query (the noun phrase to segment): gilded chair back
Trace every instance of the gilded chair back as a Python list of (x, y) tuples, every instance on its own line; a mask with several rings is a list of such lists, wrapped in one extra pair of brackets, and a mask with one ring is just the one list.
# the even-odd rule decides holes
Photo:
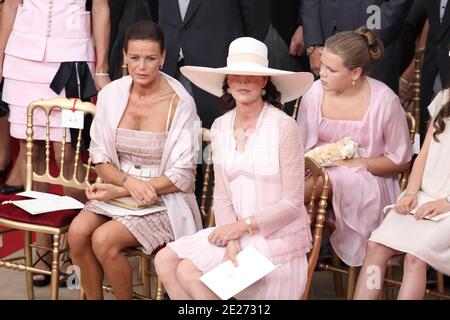
[[(50, 138), (50, 116), (53, 110), (57, 109), (83, 113), (83, 117), (86, 114), (95, 115), (95, 105), (89, 102), (83, 102), (65, 98), (51, 98), (53, 99), (40, 100), (32, 102), (28, 107), (27, 111), (26, 150), (26, 190), (31, 190), (33, 181), (52, 184), (57, 184), (66, 187), (70, 187), (85, 190), (89, 184), (89, 175), (91, 172), (91, 158), (89, 157), (87, 164), (82, 164), (85, 170), (80, 170), (79, 166), (81, 162), (81, 142), (83, 129), (78, 129), (78, 133), (75, 150), (73, 174), (69, 177), (64, 177), (65, 157), (64, 157), (67, 146), (67, 134), (70, 134), (68, 127), (63, 129), (59, 174), (55, 177), (50, 174), (50, 151), (51, 147)], [(46, 115), (45, 163), (45, 173), (39, 174), (33, 170), (33, 111), (38, 108), (43, 109)], [(84, 177), (80, 179), (79, 175), (80, 171), (86, 171)]]
[[(412, 85), (413, 91), (413, 116), (415, 120), (415, 124), (418, 125), (420, 122), (420, 110), (421, 88), (421, 70), (423, 58), (424, 57), (425, 47), (416, 50), (414, 57), (414, 80)], [(414, 125), (414, 129), (417, 133), (419, 129)]]
[[(414, 145), (416, 132), (416, 120), (412, 114), (410, 112), (406, 112), (405, 114), (408, 125), (410, 142), (413, 146)], [(408, 181), (410, 173), (410, 170), (411, 164), (405, 171), (400, 174), (400, 188), (402, 191), (406, 188)]]
[(215, 224), (213, 202), (212, 198), (214, 190), (214, 177), (212, 157), (211, 142), (211, 134), (209, 129), (202, 128), (202, 144), (206, 146), (203, 149), (203, 159), (205, 162), (201, 197), (200, 202), (200, 211), (203, 223), (204, 228), (213, 227)]
[[(325, 169), (321, 167), (318, 163), (309, 157), (305, 157), (305, 172), (310, 175), (310, 178), (313, 182), (312, 192), (307, 207), (308, 214), (311, 221), (311, 228), (313, 236), (313, 246), (308, 258), (308, 269), (307, 282), (302, 299), (308, 299), (310, 293), (312, 278), (319, 256), (321, 245), (323, 228), (325, 219), (326, 209), (328, 202), (328, 195), (330, 183), (329, 177)], [(321, 183), (321, 189), (318, 187)]]

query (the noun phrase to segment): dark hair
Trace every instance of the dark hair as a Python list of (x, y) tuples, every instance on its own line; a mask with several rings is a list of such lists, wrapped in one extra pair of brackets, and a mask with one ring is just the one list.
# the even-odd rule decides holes
[(361, 67), (364, 75), (369, 72), (373, 62), (381, 58), (384, 48), (382, 41), (378, 39), (375, 33), (366, 27), (362, 26), (354, 31), (347, 31), (338, 33), (326, 40), (325, 45), (326, 48), (333, 53), (339, 55), (343, 60), (344, 65), (347, 69), (352, 70), (357, 67)]
[[(438, 136), (445, 131), (446, 127), (446, 125), (445, 120), (449, 118), (450, 116), (450, 97), (449, 100), (443, 105), (433, 121), (432, 124), (435, 130), (433, 134), (433, 137), (436, 142), (440, 142)], [(445, 89), (450, 91), (450, 88)]]
[[(284, 107), (283, 104), (280, 102), (281, 94), (269, 78), (265, 87), (266, 93), (262, 98), (265, 101), (277, 108), (283, 111)], [(220, 106), (224, 112), (226, 112), (235, 108), (236, 104), (235, 100), (231, 94), (227, 91), (229, 87), (228, 83), (226, 78), (225, 78), (222, 86), (223, 94), (219, 99)]]
[(165, 41), (164, 34), (161, 29), (158, 25), (148, 20), (140, 20), (132, 25), (127, 29), (126, 34), (124, 40), (124, 51), (127, 52), (128, 46), (129, 41), (134, 40), (151, 40), (159, 43), (161, 52), (165, 49)]

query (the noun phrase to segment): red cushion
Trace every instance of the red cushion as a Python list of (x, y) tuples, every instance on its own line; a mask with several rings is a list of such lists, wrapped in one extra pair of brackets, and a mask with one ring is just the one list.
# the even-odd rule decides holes
[[(62, 227), (67, 225), (71, 223), (71, 222), (79, 212), (81, 210), (68, 210), (51, 212), (37, 215), (32, 215), (18, 207), (13, 204), (7, 204), (3, 205), (0, 205), (0, 217), (6, 219), (14, 221), (56, 227)], [(1, 199), (2, 201), (9, 200), (23, 200), (28, 198), (23, 197), (15, 195), (10, 195), (5, 199)]]

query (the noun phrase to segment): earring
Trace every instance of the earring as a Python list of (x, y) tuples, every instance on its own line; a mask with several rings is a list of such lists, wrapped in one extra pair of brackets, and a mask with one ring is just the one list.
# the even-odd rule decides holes
[(163, 66), (164, 65), (160, 65), (159, 68), (159, 70), (162, 70)]
[(263, 96), (264, 97), (267, 93), (266, 89), (263, 88), (261, 91), (261, 96)]
[(356, 82), (354, 79), (352, 82), (353, 87), (354, 85), (355, 87)]
[(227, 88), (226, 91), (228, 94), (231, 94), (231, 92), (230, 88)]

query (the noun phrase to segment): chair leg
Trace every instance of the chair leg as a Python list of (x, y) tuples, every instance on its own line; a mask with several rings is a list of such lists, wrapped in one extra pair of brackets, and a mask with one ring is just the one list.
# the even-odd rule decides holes
[(79, 299), (82, 300), (86, 300), (87, 298), (83, 287), (80, 285), (80, 294)]
[[(335, 289), (335, 295), (338, 297), (342, 297), (344, 296), (343, 289), (343, 285), (342, 274), (339, 272), (333, 272), (334, 285)], [(331, 259), (331, 266), (339, 268), (341, 264), (340, 261), (339, 257), (333, 251)]]
[(347, 286), (346, 299), (348, 300), (352, 300), (353, 298), (354, 293), (356, 285), (356, 279), (357, 271), (357, 267), (349, 267), (348, 272)]
[[(31, 267), (32, 265), (32, 250), (30, 246), (31, 244), (32, 239), (32, 235), (31, 231), (25, 231), (24, 234), (24, 247), (25, 263), (27, 267)], [(29, 271), (25, 271), (26, 280), (27, 294), (29, 300), (34, 300), (34, 291), (32, 273)]]
[[(139, 282), (144, 280), (144, 273), (143, 273), (145, 269), (143, 265), (144, 263), (145, 265), (144, 258), (140, 257), (138, 259), (138, 270), (137, 279)], [(145, 284), (144, 285), (145, 287)]]
[(51, 300), (57, 300), (58, 298), (59, 284), (59, 266), (60, 244), (60, 235), (53, 235), (52, 254), (52, 258), (51, 279)]
[(151, 282), (149, 266), (149, 258), (147, 257), (139, 257), (139, 273), (141, 280), (142, 278), (143, 286), (143, 295), (149, 298), (151, 298)]
[[(394, 287), (390, 285), (385, 289), (386, 295), (386, 299), (389, 300), (394, 300)], [(388, 266), (386, 272), (386, 278), (388, 279), (392, 279), (393, 281), (393, 268), (392, 266)]]
[(437, 291), (440, 293), (445, 293), (444, 284), (444, 275), (441, 273), (436, 271), (436, 283)]
[(155, 300), (163, 300), (164, 298), (165, 289), (164, 288), (162, 283), (158, 277), (157, 281), (157, 285), (156, 294)]

